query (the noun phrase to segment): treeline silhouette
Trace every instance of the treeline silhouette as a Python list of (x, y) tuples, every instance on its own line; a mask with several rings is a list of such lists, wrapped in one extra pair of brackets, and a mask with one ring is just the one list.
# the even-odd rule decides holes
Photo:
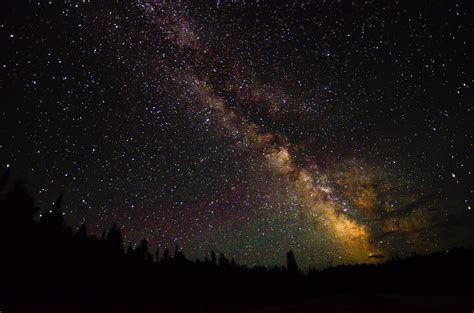
[[(116, 223), (99, 237), (88, 235), (86, 225), (82, 225), (76, 233), (66, 224), (61, 209), (62, 193), (51, 208), (37, 219), (39, 208), (35, 206), (34, 199), (28, 192), (24, 182), (20, 180), (9, 186), (9, 171), (0, 178), (0, 311), (8, 312), (222, 312), (309, 312), (333, 310), (343, 303), (333, 297), (342, 297), (351, 307), (351, 311), (377, 311), (389, 303), (390, 298), (380, 301), (381, 294), (409, 300), (403, 309), (408, 312), (415, 304), (417, 313), (424, 308), (417, 301), (423, 301), (426, 309), (473, 309), (469, 295), (474, 291), (472, 286), (474, 253), (472, 249), (457, 248), (450, 251), (401, 260), (395, 257), (379, 265), (349, 265), (321, 270), (311, 269), (305, 274), (299, 269), (293, 251), (287, 252), (287, 267), (248, 267), (213, 251), (203, 260), (189, 260), (177, 245), (172, 253), (168, 248), (151, 252), (146, 238), (134, 247), (130, 245), (125, 249), (121, 231)], [(398, 301), (383, 311), (399, 310), (403, 302)]]

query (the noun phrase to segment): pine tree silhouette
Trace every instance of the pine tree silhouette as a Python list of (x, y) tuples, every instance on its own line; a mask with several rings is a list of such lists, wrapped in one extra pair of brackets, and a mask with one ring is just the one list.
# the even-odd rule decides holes
[(131, 244), (129, 244), (127, 248), (126, 255), (129, 257), (133, 257), (134, 253), (134, 250)]
[(298, 273), (299, 271), (294, 254), (292, 250), (289, 250), (287, 253), (287, 268), (290, 273)]
[[(34, 204), (34, 198), (29, 195), (25, 182), (22, 180), (18, 180), (15, 184), (13, 190), (7, 193), (0, 209), (0, 223), (4, 228), (9, 230), (15, 225), (15, 227), (22, 226), (30, 228), (34, 222), (33, 219), (35, 215), (39, 210)], [(4, 178), (8, 180), (8, 177)]]
[(170, 260), (170, 258), (169, 249), (166, 247), (163, 254), (162, 260), (166, 262)]
[(217, 262), (216, 255), (214, 251), (211, 251), (211, 261), (212, 265), (217, 265)]
[(87, 236), (87, 228), (85, 224), (82, 224), (79, 229), (78, 233), (76, 234), (81, 238), (87, 238), (88, 234)]
[(135, 252), (135, 256), (139, 259), (147, 261), (153, 261), (153, 256), (150, 252), (149, 254), (148, 246), (148, 242), (146, 238), (143, 238), (139, 245), (136, 247)]
[(110, 253), (114, 256), (122, 256), (124, 253), (123, 242), (123, 238), (122, 234), (117, 225), (118, 224), (114, 224), (109, 231), (107, 237), (106, 241), (109, 247), (110, 251)]
[(175, 263), (180, 264), (184, 263), (186, 260), (184, 253), (180, 250), (178, 244), (177, 246), (176, 244), (173, 258), (175, 262)]
[(224, 268), (228, 268), (230, 265), (230, 263), (228, 259), (227, 259), (223, 253), (221, 253), (219, 257), (218, 264), (220, 267)]
[(157, 247), (155, 253), (155, 261), (157, 264), (160, 260), (160, 251), (159, 247)]

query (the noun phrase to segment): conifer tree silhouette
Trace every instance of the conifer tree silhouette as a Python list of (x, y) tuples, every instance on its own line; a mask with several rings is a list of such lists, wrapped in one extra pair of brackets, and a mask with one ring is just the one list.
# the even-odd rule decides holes
[(298, 273), (299, 271), (294, 254), (292, 250), (289, 250), (287, 253), (287, 268), (289, 272), (294, 273)]
[[(33, 223), (33, 218), (39, 209), (34, 204), (34, 199), (28, 192), (25, 182), (22, 180), (18, 180), (12, 190), (6, 194), (0, 213), (0, 223), (9, 230), (14, 224), (17, 227), (21, 225), (27, 227), (31, 227)], [(9, 179), (7, 177), (3, 179)]]
[(155, 253), (155, 261), (157, 264), (160, 260), (160, 251), (159, 247), (157, 247)]
[(180, 249), (179, 251), (179, 247), (177, 244), (175, 247), (173, 258), (177, 259), (179, 257)]
[(79, 229), (78, 233), (76, 234), (81, 238), (87, 238), (87, 228), (85, 224), (82, 224)]
[[(5, 194), (1, 194), (0, 203), (0, 246), (2, 250), (0, 260), (1, 267), (3, 268), (3, 263), (13, 262), (8, 266), (18, 264), (16, 257), (26, 262), (29, 257), (25, 245), (32, 244), (38, 236), (33, 236), (36, 229), (37, 225), (34, 219), (35, 215), (39, 210), (34, 203), (34, 198), (28, 192), (25, 182), (22, 180), (17, 180), (12, 189)], [(1, 180), (2, 192), (5, 192), (4, 188), (6, 187), (9, 177), (9, 171), (3, 175)]]
[(177, 246), (176, 244), (173, 258), (176, 264), (177, 263), (181, 263), (181, 264), (186, 261), (186, 259), (184, 253), (180, 250), (178, 244)]
[(218, 261), (218, 265), (223, 268), (228, 268), (230, 265), (230, 263), (228, 259), (227, 259), (223, 253), (220, 253), (219, 259)]
[(126, 254), (128, 257), (132, 257), (134, 255), (134, 251), (132, 246), (133, 245), (129, 244), (127, 249)]
[(213, 251), (211, 251), (211, 262), (213, 265), (217, 265), (217, 261), (215, 252)]
[(147, 261), (153, 261), (153, 256), (150, 252), (149, 254), (148, 246), (148, 242), (146, 238), (143, 238), (139, 245), (136, 247), (135, 252), (136, 257), (139, 259)]
[(169, 249), (166, 247), (163, 254), (162, 260), (164, 261), (168, 261), (170, 258)]
[(114, 256), (121, 256), (124, 254), (123, 247), (123, 237), (121, 232), (116, 223), (111, 227), (111, 228), (108, 233), (106, 241), (110, 249), (110, 253)]

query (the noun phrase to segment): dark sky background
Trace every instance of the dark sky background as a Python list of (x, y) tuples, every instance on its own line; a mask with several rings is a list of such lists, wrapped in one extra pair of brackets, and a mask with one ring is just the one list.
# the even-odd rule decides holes
[(15, 177), (24, 177), (42, 209), (46, 210), (64, 189), (66, 219), (76, 230), (83, 222), (97, 235), (117, 221), (129, 243), (147, 237), (153, 246), (181, 246), (188, 256), (201, 258), (213, 249), (246, 264), (283, 264), (286, 250), (293, 249), (300, 265), (322, 267), (341, 263), (374, 262), (394, 254), (401, 256), (449, 249), (457, 245), (472, 246), (474, 238), (472, 159), (473, 153), (473, 4), (469, 1), (177, 1), (12, 1), (2, 4), (0, 31), (2, 45), (0, 65), (0, 167), (11, 169)]

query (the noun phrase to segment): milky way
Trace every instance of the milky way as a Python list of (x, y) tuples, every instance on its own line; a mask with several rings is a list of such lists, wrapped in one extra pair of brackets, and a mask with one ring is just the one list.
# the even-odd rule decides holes
[(466, 3), (416, 4), (294, 1), (283, 5), (264, 1), (223, 1), (198, 4), (185, 1), (141, 1), (131, 2), (85, 2), (13, 4), (2, 18), (2, 40), (7, 51), (2, 53), (1, 86), (3, 102), (0, 162), (17, 176), (26, 178), (40, 205), (46, 210), (61, 190), (66, 190), (65, 205), (67, 220), (75, 228), (84, 223), (97, 235), (117, 221), (129, 243), (145, 237), (160, 247), (180, 245), (188, 256), (202, 258), (212, 249), (247, 264), (283, 264), (286, 251), (293, 249), (300, 265), (321, 267), (343, 263), (378, 262), (387, 258), (449, 249), (459, 245), (472, 245), (472, 134), (472, 9)]

